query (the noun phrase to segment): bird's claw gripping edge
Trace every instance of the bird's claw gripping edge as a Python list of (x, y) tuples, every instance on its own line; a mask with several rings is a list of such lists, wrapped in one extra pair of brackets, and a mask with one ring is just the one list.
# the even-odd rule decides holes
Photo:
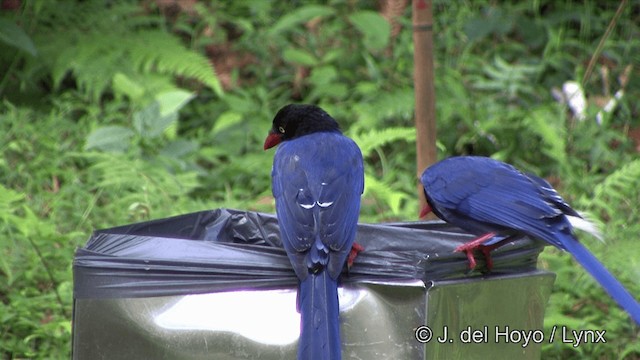
[(364, 250), (363, 246), (355, 242), (354, 242), (347, 258), (347, 271), (350, 270), (353, 265), (354, 261), (359, 253)]
[(493, 263), (490, 252), (496, 247), (492, 245), (487, 246), (483, 244), (497, 235), (494, 233), (488, 233), (484, 235), (467, 243), (461, 245), (455, 248), (454, 252), (464, 252), (466, 255), (469, 263), (469, 267), (472, 271), (476, 267), (477, 263), (474, 256), (473, 251), (478, 248), (483, 254), (485, 258), (487, 267), (490, 271), (493, 267)]

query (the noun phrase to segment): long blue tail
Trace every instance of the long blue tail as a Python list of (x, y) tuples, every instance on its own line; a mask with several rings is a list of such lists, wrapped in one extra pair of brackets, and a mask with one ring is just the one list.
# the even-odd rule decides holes
[(301, 319), (301, 331), (298, 348), (298, 360), (341, 360), (341, 344), (339, 330), (339, 307), (337, 291), (337, 281), (331, 278), (326, 269), (314, 274), (310, 274), (305, 280), (300, 283), (299, 296)]
[(565, 247), (574, 257), (600, 284), (621, 307), (626, 310), (637, 324), (640, 324), (640, 305), (637, 301), (624, 287), (600, 262), (594, 255), (577, 240), (569, 236), (562, 236), (561, 241)]

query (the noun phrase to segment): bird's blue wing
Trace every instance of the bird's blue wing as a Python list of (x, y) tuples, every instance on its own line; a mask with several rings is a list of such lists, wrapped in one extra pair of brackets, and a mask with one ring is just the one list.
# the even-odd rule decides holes
[(555, 245), (562, 247), (555, 237), (550, 235), (556, 231), (571, 232), (571, 226), (561, 212), (535, 182), (510, 165), (489, 158), (477, 157), (455, 157), (438, 163), (426, 170), (421, 179), (431, 200), (444, 216), (444, 220), (465, 228), (462, 223), (466, 222), (468, 228), (477, 229), (476, 232), (485, 231), (503, 231), (508, 229), (522, 232), (547, 241)]
[(337, 133), (318, 133), (305, 136), (295, 140), (281, 143), (276, 153), (272, 175), (272, 186), (276, 204), (283, 244), (299, 277), (304, 280), (309, 270), (319, 264), (326, 265), (330, 274), (335, 280), (340, 273), (355, 237), (360, 205), (360, 199), (364, 184), (362, 157), (360, 150), (352, 140)]
[(533, 182), (537, 185), (539, 190), (545, 197), (549, 201), (566, 215), (578, 217), (582, 218), (582, 216), (567, 203), (565, 201), (557, 192), (548, 181), (535, 175), (527, 173), (526, 176)]

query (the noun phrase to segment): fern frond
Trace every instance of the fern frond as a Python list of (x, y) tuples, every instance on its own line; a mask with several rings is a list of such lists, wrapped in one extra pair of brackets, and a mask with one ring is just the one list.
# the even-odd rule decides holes
[(12, 216), (13, 212), (21, 206), (21, 204), (25, 197), (25, 195), (14, 190), (6, 187), (2, 184), (0, 184), (0, 219), (5, 219)]
[(156, 72), (196, 79), (209, 87), (219, 95), (222, 95), (222, 88), (212, 66), (206, 57), (198, 53), (190, 51), (180, 43), (178, 39), (170, 34), (158, 31), (146, 31), (137, 33), (135, 37), (130, 39), (129, 55), (134, 65), (146, 72)]
[(356, 129), (363, 129), (378, 128), (382, 127), (384, 119), (412, 119), (415, 105), (415, 102), (413, 89), (408, 89), (402, 88), (391, 91), (382, 91), (371, 99), (365, 102), (361, 102), (353, 105), (353, 113), (357, 115), (358, 121), (351, 126)]
[(636, 206), (640, 197), (640, 190), (637, 185), (640, 174), (640, 159), (637, 159), (624, 165), (614, 172), (606, 177), (603, 181), (594, 188), (594, 196), (589, 202), (591, 207), (605, 212), (611, 219), (624, 214), (623, 218), (636, 217), (640, 217), (640, 209)]
[[(196, 171), (183, 171), (175, 172), (154, 162), (145, 161), (122, 154), (106, 153), (87, 153), (82, 156), (93, 162), (91, 169), (97, 178), (96, 186), (106, 194), (112, 194), (121, 208), (126, 208), (139, 203), (143, 204), (151, 210), (159, 209), (164, 210), (171, 210), (167, 214), (179, 213), (180, 209), (176, 207), (179, 199), (185, 197), (199, 185)], [(168, 205), (171, 209), (165, 209)]]
[(222, 95), (222, 88), (212, 66), (204, 55), (189, 49), (175, 36), (168, 32), (161, 26), (162, 17), (140, 14), (140, 7), (126, 4), (114, 4), (107, 6), (101, 1), (88, 1), (73, 6), (45, 5), (35, 31), (34, 40), (42, 54), (42, 58), (50, 70), (53, 78), (54, 86), (58, 87), (69, 73), (73, 75), (81, 91), (96, 100), (111, 87), (115, 74), (123, 74), (131, 79), (144, 78), (138, 83), (146, 85), (145, 77), (161, 75), (172, 80), (176, 77), (190, 78), (198, 81), (211, 89), (218, 95)]
[(371, 194), (388, 206), (394, 216), (400, 213), (402, 202), (409, 199), (409, 195), (398, 190), (394, 190), (390, 185), (381, 181), (375, 176), (365, 173), (365, 189), (364, 194), (365, 196)]
[(127, 63), (125, 55), (125, 49), (121, 47), (115, 47), (111, 44), (119, 42), (119, 38), (110, 34), (89, 33), (81, 37), (78, 41), (60, 49), (53, 61), (52, 72), (55, 87), (59, 87), (62, 81), (70, 73), (74, 76), (81, 91), (94, 99), (98, 99), (111, 85), (113, 78), (118, 71), (127, 71)]
[(561, 113), (556, 110), (560, 108), (554, 105), (550, 106), (543, 106), (534, 108), (524, 119), (524, 121), (530, 131), (540, 136), (545, 146), (541, 150), (560, 164), (566, 163), (566, 144), (567, 140), (566, 130), (564, 127), (564, 120)]
[(640, 176), (640, 159), (637, 159), (624, 165), (606, 178), (603, 182), (597, 185), (594, 190), (594, 194), (596, 198), (605, 197), (603, 196), (610, 197), (616, 200), (622, 200), (628, 197), (628, 195), (635, 194), (638, 192), (637, 181)]
[(366, 157), (376, 148), (389, 143), (399, 140), (404, 140), (408, 142), (414, 142), (416, 138), (415, 129), (413, 128), (395, 127), (391, 127), (380, 130), (370, 130), (370, 131), (357, 134), (350, 134), (350, 136), (359, 146), (364, 157)]

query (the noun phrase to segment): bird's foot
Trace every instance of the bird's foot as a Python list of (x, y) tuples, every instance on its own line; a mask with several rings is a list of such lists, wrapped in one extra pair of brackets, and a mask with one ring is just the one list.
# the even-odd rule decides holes
[[(483, 244), (494, 237), (496, 234), (491, 232), (484, 235), (473, 240), (469, 242), (456, 247), (455, 252), (465, 252), (468, 260), (470, 269), (474, 269), (476, 265), (476, 261), (473, 252), (475, 249), (479, 249), (485, 255), (485, 259), (487, 259), (487, 268), (491, 269), (493, 267), (493, 263), (490, 256), (490, 252), (494, 248), (491, 246), (484, 246)], [(485, 248), (489, 249), (485, 252)]]
[(483, 244), (479, 246), (479, 249), (483, 254), (485, 258), (487, 268), (492, 271), (493, 265), (493, 261), (491, 256), (491, 252), (496, 249), (506, 244), (512, 240), (514, 236), (507, 236), (507, 237), (497, 242), (490, 245), (485, 245)]
[(364, 250), (363, 246), (355, 242), (354, 242), (347, 258), (347, 271), (351, 268), (354, 262), (354, 261), (359, 253)]
[(487, 246), (485, 245), (480, 245), (479, 248), (483, 255), (485, 259), (486, 266), (488, 270), (492, 270), (493, 266), (493, 261), (491, 256), (491, 252), (495, 247), (492, 245)]
[(426, 205), (422, 208), (420, 213), (419, 214), (419, 218), (421, 219), (428, 215), (431, 211), (432, 213), (432, 208), (428, 205), (430, 204), (424, 204)]
[(456, 249), (456, 251), (465, 252), (466, 255), (468, 260), (469, 268), (471, 270), (473, 270), (476, 266), (476, 262), (475, 257), (473, 253), (473, 249), (466, 249), (460, 250)]

